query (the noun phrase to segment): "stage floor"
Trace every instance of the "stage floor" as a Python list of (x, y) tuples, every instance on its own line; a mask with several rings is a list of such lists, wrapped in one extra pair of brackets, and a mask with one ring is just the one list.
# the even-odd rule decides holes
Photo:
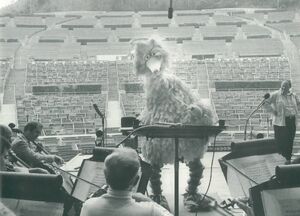
[[(231, 198), (230, 192), (219, 164), (218, 159), (229, 153), (227, 152), (216, 152), (213, 164), (212, 171), (212, 179), (208, 195), (216, 199), (218, 203), (228, 198)], [(166, 165), (162, 171), (162, 183), (163, 193), (167, 199), (172, 212), (174, 208), (174, 169), (173, 165)], [(211, 162), (213, 153), (207, 152), (201, 162), (205, 165), (204, 176), (201, 181), (201, 185), (199, 187), (199, 192), (205, 193), (209, 182)], [(189, 171), (186, 165), (181, 163), (179, 170), (179, 191), (180, 195), (184, 193), (187, 185), (187, 181), (189, 176)], [(194, 215), (209, 216), (226, 215), (216, 211), (211, 212), (191, 213), (187, 212), (183, 205), (183, 197), (184, 196), (180, 196), (179, 205), (180, 216), (190, 216)], [(237, 209), (230, 213), (233, 215), (241, 216), (243, 215), (242, 211)], [(149, 192), (151, 193), (151, 188), (149, 188)]]
[[(218, 161), (217, 160), (230, 152), (216, 152), (212, 168), (212, 179), (208, 195), (216, 199), (218, 203), (226, 199), (231, 197), (228, 187)], [(174, 208), (174, 166), (170, 164), (163, 167), (162, 172), (162, 183), (163, 193), (167, 199), (172, 212)], [(238, 209), (234, 209), (230, 214), (224, 214), (219, 211), (191, 213), (187, 212), (183, 205), (183, 196), (179, 196), (179, 206), (180, 216), (193, 216), (197, 215), (206, 216), (213, 216), (228, 215), (241, 216), (243, 215), (242, 211)], [(205, 193), (209, 182), (211, 162), (213, 153), (211, 152), (207, 152), (201, 162), (205, 165), (204, 176), (199, 187), (199, 192)], [(179, 173), (179, 194), (182, 195), (185, 191), (187, 184), (187, 180), (189, 176), (189, 172), (188, 167), (184, 164), (180, 162)], [(80, 167), (82, 160), (86, 159), (91, 157), (91, 155), (77, 155), (66, 164), (62, 169), (69, 170), (74, 170), (74, 167)], [(149, 185), (148, 191), (151, 195), (151, 189)], [(77, 174), (77, 171), (72, 174)]]

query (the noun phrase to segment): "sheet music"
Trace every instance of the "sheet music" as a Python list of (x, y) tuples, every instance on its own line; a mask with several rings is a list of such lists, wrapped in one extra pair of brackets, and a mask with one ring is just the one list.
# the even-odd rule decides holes
[(82, 164), (81, 171), (79, 174), (79, 177), (93, 183), (94, 184), (100, 186), (98, 187), (94, 186), (78, 179), (75, 181), (77, 181), (76, 185), (72, 194), (73, 196), (74, 197), (82, 201), (85, 201), (90, 194), (96, 191), (106, 183), (106, 181), (104, 175), (104, 164), (103, 162), (99, 162), (87, 160), (84, 160)]
[(276, 166), (284, 164), (285, 160), (281, 155), (275, 153), (275, 154), (262, 155), (258, 155), (233, 159), (227, 161), (230, 165), (236, 168), (251, 179), (255, 184), (259, 184), (269, 180), (274, 174), (275, 176), (275, 168)]
[(300, 188), (284, 188), (286, 189), (266, 190), (261, 192), (262, 200), (265, 216), (299, 216), (300, 214)]
[(62, 216), (63, 214), (63, 203), (44, 202), (42, 201), (21, 200), (13, 199), (1, 198), (1, 202), (8, 208), (13, 212), (14, 212), (16, 216), (45, 216)]
[[(81, 171), (79, 175), (79, 177), (99, 186), (99, 187), (94, 186), (79, 179), (76, 180), (77, 182), (73, 191), (72, 196), (82, 201), (85, 201), (91, 194), (95, 192), (101, 187), (106, 184), (106, 182), (104, 174), (104, 162), (93, 161), (89, 160), (84, 160), (82, 166)], [(137, 191), (139, 183), (133, 189), (133, 191)], [(141, 170), (139, 170), (139, 176), (141, 176)]]

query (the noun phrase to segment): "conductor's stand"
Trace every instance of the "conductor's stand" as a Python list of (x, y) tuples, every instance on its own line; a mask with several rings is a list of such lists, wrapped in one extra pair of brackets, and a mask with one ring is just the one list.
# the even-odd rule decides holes
[(59, 175), (51, 175), (33, 174), (29, 174), (9, 172), (0, 172), (1, 194), (1, 202), (13, 212), (17, 215), (44, 216), (62, 216), (64, 208), (64, 196), (62, 188), (63, 178)]

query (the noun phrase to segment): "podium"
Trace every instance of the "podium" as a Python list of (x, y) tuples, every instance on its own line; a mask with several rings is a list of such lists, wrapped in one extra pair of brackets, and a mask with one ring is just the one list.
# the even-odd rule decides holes
[(179, 155), (179, 138), (193, 138), (216, 137), (221, 132), (227, 128), (224, 126), (210, 126), (188, 125), (175, 124), (169, 125), (164, 125), (158, 124), (156, 125), (142, 126), (134, 130), (133, 133), (138, 136), (142, 136), (148, 138), (174, 138), (175, 151), (174, 160), (174, 195), (175, 193), (174, 200), (174, 215), (177, 216), (179, 215), (179, 160), (180, 162)]

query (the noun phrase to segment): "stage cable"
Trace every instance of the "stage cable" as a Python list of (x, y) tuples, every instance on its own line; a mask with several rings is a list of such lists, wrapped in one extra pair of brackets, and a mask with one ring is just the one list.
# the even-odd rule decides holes
[(215, 151), (216, 139), (217, 135), (214, 136), (213, 152), (211, 163), (210, 168), (210, 173), (209, 182), (205, 193), (204, 194), (204, 195), (201, 201), (200, 200), (200, 204), (202, 203), (207, 196), (207, 194), (210, 188), (212, 180), (212, 174), (214, 159), (215, 155)]

